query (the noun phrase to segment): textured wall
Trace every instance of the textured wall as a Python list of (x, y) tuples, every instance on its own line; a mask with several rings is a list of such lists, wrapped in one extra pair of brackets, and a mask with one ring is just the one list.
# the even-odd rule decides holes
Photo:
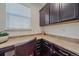
[(64, 24), (52, 25), (54, 24), (47, 26), (46, 25), (43, 29), (45, 32), (46, 30), (46, 33), (54, 35), (65, 36), (65, 37), (78, 38), (79, 40), (79, 22), (74, 23)]

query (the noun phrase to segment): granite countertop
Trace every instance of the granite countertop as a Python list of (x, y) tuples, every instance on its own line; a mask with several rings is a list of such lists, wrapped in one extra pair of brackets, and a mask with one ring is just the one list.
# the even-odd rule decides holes
[(15, 38), (9, 38), (9, 40), (7, 42), (0, 44), (0, 48), (2, 48), (13, 45), (17, 46), (19, 44), (25, 43), (30, 41), (33, 40), (36, 36), (38, 39), (42, 38), (51, 42), (52, 43), (56, 44), (60, 46), (73, 52), (77, 54), (79, 54), (79, 44), (77, 43), (72, 42), (65, 40), (60, 39), (62, 38), (53, 37), (55, 36), (42, 35), (30, 35), (32, 36), (28, 35), (30, 36), (19, 37)]

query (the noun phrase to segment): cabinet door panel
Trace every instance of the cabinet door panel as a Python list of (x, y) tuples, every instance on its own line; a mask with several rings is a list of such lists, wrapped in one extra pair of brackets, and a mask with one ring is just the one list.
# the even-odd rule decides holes
[(43, 11), (40, 11), (40, 26), (44, 26), (45, 24), (44, 13)]
[[(28, 47), (27, 47), (29, 51), (28, 52), (29, 52), (29, 56), (34, 56), (35, 47), (37, 46), (35, 45), (35, 40), (30, 42), (30, 43), (28, 44)], [(29, 48), (28, 47), (29, 47)]]
[(49, 24), (49, 4), (46, 4), (40, 11), (40, 25), (43, 26)]
[(29, 54), (27, 53), (26, 52), (26, 44), (22, 44), (24, 45), (17, 46), (16, 49), (16, 53), (14, 53), (18, 56), (25, 56)]
[(16, 47), (16, 53), (14, 53), (18, 56), (27, 56), (34, 55), (35, 45), (35, 40), (29, 42)]
[(59, 5), (61, 4), (57, 3), (51, 3), (50, 6), (50, 25), (51, 23), (55, 23), (59, 22)]
[(61, 3), (60, 10), (61, 17), (60, 15), (61, 21), (69, 20), (75, 18), (75, 3)]

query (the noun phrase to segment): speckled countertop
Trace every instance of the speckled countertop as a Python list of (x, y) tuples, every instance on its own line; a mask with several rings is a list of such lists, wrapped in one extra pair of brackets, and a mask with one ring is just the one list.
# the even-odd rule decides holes
[(42, 35), (30, 35), (32, 36), (27, 36), (14, 38), (9, 38), (9, 40), (7, 42), (0, 44), (0, 48), (2, 48), (13, 45), (18, 46), (16, 45), (20, 44), (31, 41), (32, 40), (36, 37), (39, 39), (40, 38), (44, 38), (44, 39), (56, 44), (60, 46), (73, 52), (79, 54), (79, 44), (77, 43), (72, 42), (65, 40), (60, 39), (62, 38), (53, 37), (55, 36)]

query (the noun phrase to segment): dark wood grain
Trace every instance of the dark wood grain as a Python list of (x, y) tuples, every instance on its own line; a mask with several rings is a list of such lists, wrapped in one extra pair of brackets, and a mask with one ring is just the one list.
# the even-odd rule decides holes
[(58, 3), (50, 3), (50, 24), (57, 23), (59, 22), (59, 10), (60, 4)]
[(40, 11), (40, 25), (43, 26), (49, 24), (49, 3), (45, 5)]
[(30, 55), (34, 56), (35, 46), (35, 41), (37, 40), (33, 40), (29, 42), (16, 47), (16, 51), (15, 49), (16, 53), (16, 56), (30, 56)]

